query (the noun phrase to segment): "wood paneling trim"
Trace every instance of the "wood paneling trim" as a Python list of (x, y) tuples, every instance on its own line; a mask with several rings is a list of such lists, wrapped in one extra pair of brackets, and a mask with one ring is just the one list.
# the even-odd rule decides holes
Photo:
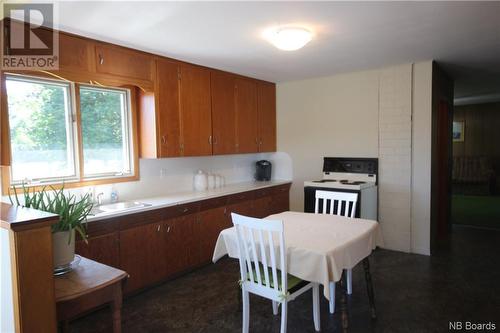
[(20, 207), (0, 202), (0, 227), (12, 230), (16, 232), (39, 228), (51, 225), (58, 221), (58, 216), (54, 214), (33, 209)]
[(12, 278), (14, 309), (14, 316), (16, 332), (56, 332), (57, 326), (54, 287), (51, 226), (43, 226), (43, 227), (16, 232), (11, 229), (10, 233), (11, 267), (13, 274)]
[(6, 88), (5, 79), (5, 74), (0, 72), (0, 166), (9, 166), (11, 163), (10, 138), (10, 134), (8, 113)]

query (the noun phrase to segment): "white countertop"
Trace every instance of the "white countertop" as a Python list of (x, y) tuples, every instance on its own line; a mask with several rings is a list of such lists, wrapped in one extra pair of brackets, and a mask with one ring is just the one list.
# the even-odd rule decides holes
[(126, 215), (146, 211), (198, 201), (228, 195), (255, 190), (270, 187), (291, 183), (291, 180), (276, 180), (274, 181), (255, 181), (229, 184), (223, 187), (204, 191), (187, 191), (175, 193), (172, 193), (162, 196), (130, 200), (151, 205), (146, 207), (140, 207), (126, 210), (100, 213), (96, 215), (88, 216), (87, 221), (91, 222), (103, 220), (114, 217)]

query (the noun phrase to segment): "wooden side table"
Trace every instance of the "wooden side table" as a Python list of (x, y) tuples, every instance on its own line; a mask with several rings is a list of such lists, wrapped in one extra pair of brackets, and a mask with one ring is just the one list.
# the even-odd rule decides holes
[(57, 320), (62, 323), (62, 328), (63, 332), (69, 331), (69, 321), (78, 315), (84, 312), (105, 304), (109, 303), (112, 309), (113, 329), (113, 333), (121, 332), (122, 283), (129, 276), (126, 272), (94, 261), (81, 256), (80, 264), (72, 271), (64, 275), (55, 277), (55, 294), (57, 314)]

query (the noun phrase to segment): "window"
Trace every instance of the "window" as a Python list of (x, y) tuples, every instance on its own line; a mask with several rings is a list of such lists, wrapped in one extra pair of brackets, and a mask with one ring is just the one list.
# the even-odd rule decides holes
[(82, 86), (80, 89), (80, 102), (84, 171), (85, 177), (95, 177), (108, 175), (122, 175), (131, 173), (131, 162), (130, 147), (128, 109), (129, 111), (128, 95), (126, 90), (115, 90)]
[(23, 183), (34, 184), (83, 181), (108, 178), (129, 177), (134, 175), (134, 160), (132, 138), (130, 91), (126, 89), (105, 88), (75, 84), (62, 81), (14, 75), (7, 75), (6, 79), (11, 145), (11, 168), (10, 181), (12, 185)]

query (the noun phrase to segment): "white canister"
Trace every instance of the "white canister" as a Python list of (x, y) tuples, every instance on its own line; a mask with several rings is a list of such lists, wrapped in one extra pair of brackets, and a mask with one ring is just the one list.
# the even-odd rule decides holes
[(216, 175), (215, 183), (217, 188), (224, 187), (225, 185), (225, 180), (223, 176), (218, 174), (219, 175)]
[(196, 191), (202, 191), (207, 190), (208, 186), (208, 179), (207, 174), (202, 171), (203, 170), (198, 170), (198, 171), (194, 177), (194, 179), (193, 186)]
[(216, 186), (216, 175), (214, 174), (208, 174), (208, 188), (210, 189), (214, 189)]

